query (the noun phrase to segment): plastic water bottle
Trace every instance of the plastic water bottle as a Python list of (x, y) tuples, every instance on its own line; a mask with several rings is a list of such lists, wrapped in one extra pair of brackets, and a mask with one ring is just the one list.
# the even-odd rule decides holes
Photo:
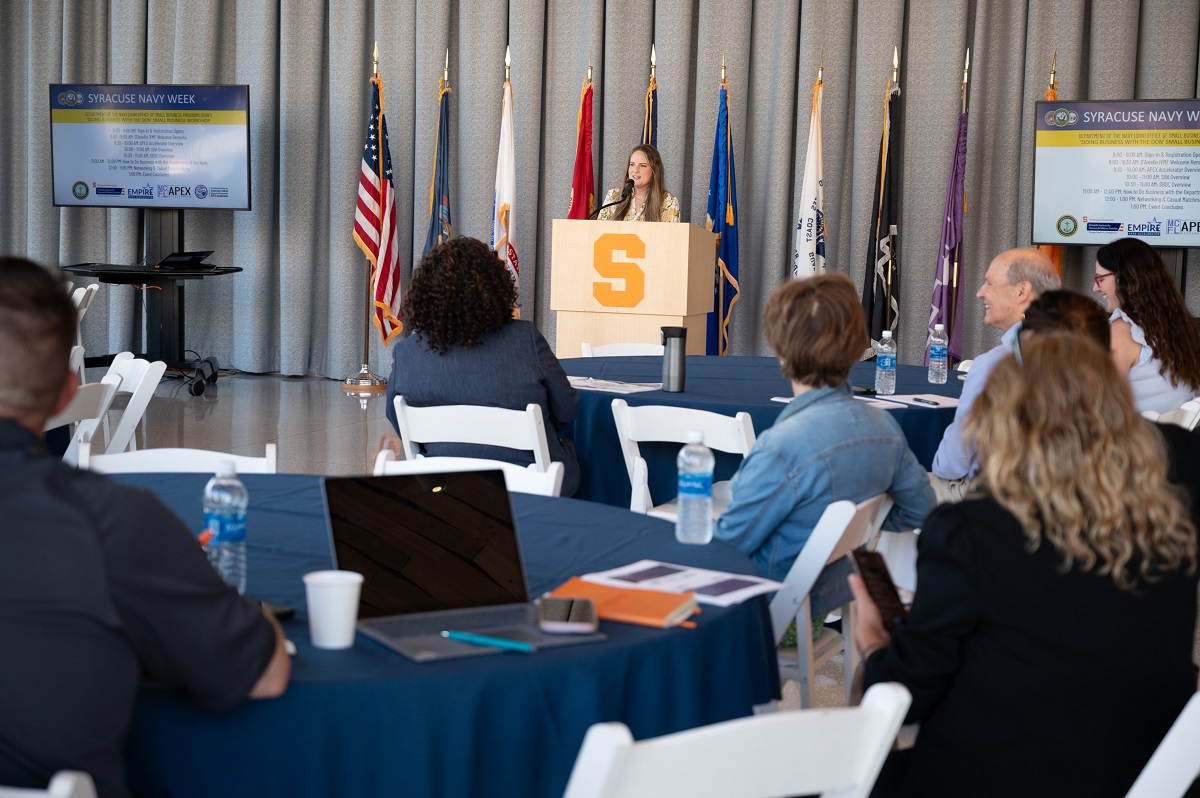
[(222, 462), (216, 474), (206, 485), (203, 497), (203, 505), (205, 529), (202, 538), (210, 562), (226, 583), (236, 588), (240, 594), (245, 592), (246, 580), (245, 522), (248, 503), (248, 493), (243, 483), (238, 479), (234, 463)]
[(930, 337), (928, 347), (928, 382), (932, 384), (946, 384), (948, 373), (948, 343), (943, 324), (936, 324), (933, 333)]
[(676, 524), (676, 538), (680, 543), (704, 545), (710, 542), (713, 535), (713, 511), (712, 488), (715, 459), (711, 450), (703, 444), (703, 432), (695, 430), (688, 433), (688, 444), (681, 449), (677, 458), (678, 476), (678, 512)]
[(895, 393), (896, 366), (896, 349), (890, 331), (886, 330), (882, 332), (881, 339), (876, 351), (875, 392), (880, 395), (891, 395)]

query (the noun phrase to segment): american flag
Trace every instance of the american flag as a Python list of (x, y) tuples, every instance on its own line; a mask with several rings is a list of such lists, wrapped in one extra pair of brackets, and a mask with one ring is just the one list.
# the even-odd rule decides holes
[(373, 318), (385, 345), (403, 328), (400, 319), (401, 289), (395, 213), (393, 172), (385, 117), (383, 111), (383, 88), (381, 78), (376, 74), (372, 79), (372, 109), (363, 151), (353, 234), (354, 239), (372, 265), (372, 299), (374, 307)]

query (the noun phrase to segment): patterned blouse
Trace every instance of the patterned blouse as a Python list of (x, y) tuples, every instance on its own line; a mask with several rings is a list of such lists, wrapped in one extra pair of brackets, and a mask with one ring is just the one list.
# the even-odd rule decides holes
[[(665, 192), (660, 211), (660, 221), (665, 222), (680, 222), (678, 200), (669, 192)], [(631, 202), (623, 221), (643, 221), (644, 207), (635, 209), (635, 202)], [(606, 195), (602, 204), (606, 204), (616, 201), (620, 196), (621, 188), (613, 188)], [(600, 212), (597, 218), (601, 220), (613, 220), (613, 213), (616, 209), (616, 205)]]

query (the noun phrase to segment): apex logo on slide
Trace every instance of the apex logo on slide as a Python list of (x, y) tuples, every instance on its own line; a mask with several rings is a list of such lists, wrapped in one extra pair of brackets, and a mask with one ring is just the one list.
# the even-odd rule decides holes
[(160, 184), (158, 187), (158, 195), (162, 198), (169, 197), (192, 196), (192, 189), (190, 186), (168, 185)]

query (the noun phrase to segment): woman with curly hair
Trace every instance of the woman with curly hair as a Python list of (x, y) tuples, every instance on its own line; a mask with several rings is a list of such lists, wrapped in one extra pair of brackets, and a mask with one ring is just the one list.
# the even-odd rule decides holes
[[(679, 222), (679, 201), (666, 190), (662, 159), (657, 149), (650, 144), (640, 144), (631, 151), (628, 163), (627, 177), (633, 184), (633, 191), (629, 197), (613, 206), (602, 210), (597, 217), (602, 220), (664, 222)], [(622, 188), (613, 188), (606, 194), (603, 205), (614, 202), (621, 196)]]
[[(548, 344), (532, 323), (515, 319), (516, 289), (506, 266), (485, 243), (472, 238), (459, 237), (428, 251), (415, 270), (402, 305), (402, 316), (411, 333), (394, 348), (386, 411), (388, 419), (397, 427), (393, 399), (401, 394), (413, 407), (464, 404), (523, 410), (530, 402), (541, 406), (551, 459), (564, 463), (563, 496), (572, 496), (579, 486), (580, 472), (572, 440), (559, 437), (576, 415), (578, 396)], [(449, 443), (424, 446), (430, 456), (480, 457), (527, 465), (533, 462), (532, 454), (499, 447)]]
[(1098, 249), (1093, 289), (1102, 296), (1111, 315), (1113, 357), (1122, 373), (1127, 373), (1139, 411), (1165, 412), (1176, 408), (1200, 392), (1200, 333), (1161, 258), (1147, 243), (1133, 238), (1122, 238)]
[[(860, 579), (850, 578), (857, 608), (853, 629), (864, 657), (865, 685), (897, 680), (914, 696), (907, 721), (921, 723), (914, 748), (890, 756), (874, 795), (963, 796), (1123, 796), (1196, 688), (1198, 672), (1191, 659), (1197, 604), (1197, 534), (1180, 490), (1167, 483), (1164, 441), (1134, 409), (1131, 393), (1107, 351), (1076, 332), (1038, 332), (1020, 342), (1021, 363), (1012, 355), (999, 362), (966, 419), (966, 436), (979, 452), (980, 472), (966, 501), (941, 506), (925, 521), (919, 543), (917, 592), (909, 616), (889, 635)], [(1137, 673), (1137, 689), (1128, 689), (1130, 674)]]

